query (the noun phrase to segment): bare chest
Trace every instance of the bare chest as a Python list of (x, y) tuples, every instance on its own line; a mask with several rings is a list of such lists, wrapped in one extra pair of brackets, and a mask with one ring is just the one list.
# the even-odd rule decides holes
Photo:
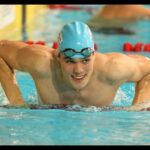
[(69, 91), (61, 93), (62, 97), (62, 99), (65, 99), (70, 100), (74, 103), (73, 104), (92, 105), (97, 106), (110, 105), (112, 102), (117, 90), (117, 87), (115, 86), (111, 86), (106, 84), (100, 83), (96, 83), (94, 84), (93, 84), (80, 91)]
[(36, 82), (37, 89), (40, 97), (43, 103), (48, 104), (76, 104), (89, 105), (93, 105), (98, 106), (107, 105), (111, 104), (116, 93), (117, 89), (117, 87), (113, 85), (105, 84), (101, 82), (96, 81), (92, 83), (83, 89), (78, 91), (76, 90), (72, 90), (68, 88), (64, 88), (61, 84), (61, 83), (54, 84), (52, 81), (45, 80), (41, 80), (41, 81)]

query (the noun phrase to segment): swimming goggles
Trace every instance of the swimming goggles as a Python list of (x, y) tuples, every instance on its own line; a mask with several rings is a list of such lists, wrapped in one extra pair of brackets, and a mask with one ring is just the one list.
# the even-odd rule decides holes
[(69, 48), (66, 49), (60, 52), (62, 53), (66, 56), (68, 57), (72, 57), (78, 53), (84, 56), (85, 57), (87, 57), (91, 55), (94, 51), (92, 48), (85, 48), (83, 49), (79, 52), (76, 51), (76, 50)]

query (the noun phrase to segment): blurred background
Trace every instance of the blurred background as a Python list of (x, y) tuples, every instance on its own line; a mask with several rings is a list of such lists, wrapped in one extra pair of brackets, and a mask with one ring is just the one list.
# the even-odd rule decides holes
[[(61, 21), (60, 17), (58, 16), (60, 15), (62, 10), (66, 10), (68, 13), (68, 10), (72, 10), (78, 12), (78, 10), (88, 11), (90, 14), (91, 12), (90, 8), (99, 8), (99, 6), (97, 5), (92, 5), (92, 7), (87, 5), (84, 8), (84, 5), (57, 5), (53, 4), (55, 5), (0, 5), (0, 21), (1, 19), (0, 26), (0, 40), (4, 39), (11, 40), (24, 40), (22, 41), (31, 40), (44, 40), (45, 42), (49, 44), (53, 41), (56, 40), (58, 33), (62, 27), (66, 22)], [(72, 19), (73, 21), (72, 15), (70, 19)], [(65, 16), (62, 18), (65, 18), (66, 20)], [(77, 17), (76, 14), (75, 17)], [(50, 32), (53, 31), (53, 33)], [(93, 10), (92, 13), (94, 12)]]
[[(49, 8), (45, 5), (0, 5), (0, 21), (1, 19), (0, 28), (0, 39), (18, 40), (25, 40), (28, 38), (27, 36), (27, 32), (29, 33), (33, 31), (35, 20), (36, 20), (39, 18), (35, 19), (39, 15), (44, 12), (44, 10), (48, 9)], [(30, 35), (31, 34), (28, 34), (29, 37)]]

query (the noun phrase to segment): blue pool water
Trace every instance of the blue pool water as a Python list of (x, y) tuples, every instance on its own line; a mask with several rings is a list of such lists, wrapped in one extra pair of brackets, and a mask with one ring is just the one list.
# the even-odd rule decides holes
[[(82, 111), (76, 111), (55, 109), (35, 110), (20, 108), (0, 108), (0, 145), (150, 145), (150, 113), (145, 111), (141, 112), (112, 111), (100, 111), (97, 107), (82, 108), (78, 105), (74, 105), (73, 108), (78, 108)], [(38, 17), (37, 24), (37, 30), (33, 31), (32, 36), (32, 40), (46, 40), (47, 45), (51, 45), (52, 41), (56, 39), (57, 35), (63, 24), (75, 20), (80, 20), (86, 22), (92, 15), (83, 10), (81, 11), (65, 11), (61, 12), (57, 11), (47, 11), (44, 16)], [(132, 36), (124, 35), (109, 35), (97, 33), (94, 33), (94, 38), (99, 48), (99, 51), (103, 53), (112, 52), (122, 52), (122, 46), (124, 42), (130, 42), (134, 44), (138, 42), (150, 43), (150, 21), (141, 21), (136, 23), (133, 29), (137, 34)], [(29, 74), (17, 71), (17, 80), (24, 98), (28, 103), (37, 104), (37, 95), (34, 83)], [(134, 95), (134, 83), (125, 83), (120, 88), (114, 100), (113, 105), (120, 106), (128, 106), (132, 103), (132, 99)], [(2, 89), (0, 89), (0, 104), (5, 104), (7, 100)], [(146, 53), (142, 52), (143, 55), (150, 57), (150, 53)], [(99, 6), (92, 5), (96, 10)]]

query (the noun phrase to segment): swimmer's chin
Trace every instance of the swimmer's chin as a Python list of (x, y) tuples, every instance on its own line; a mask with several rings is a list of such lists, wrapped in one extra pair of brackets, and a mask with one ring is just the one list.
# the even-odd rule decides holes
[(73, 86), (74, 90), (79, 91), (80, 91), (86, 87), (84, 86)]
[(74, 89), (77, 90), (81, 90), (85, 88), (88, 82), (86, 78), (83, 79), (79, 81), (73, 80), (71, 80), (71, 84)]

